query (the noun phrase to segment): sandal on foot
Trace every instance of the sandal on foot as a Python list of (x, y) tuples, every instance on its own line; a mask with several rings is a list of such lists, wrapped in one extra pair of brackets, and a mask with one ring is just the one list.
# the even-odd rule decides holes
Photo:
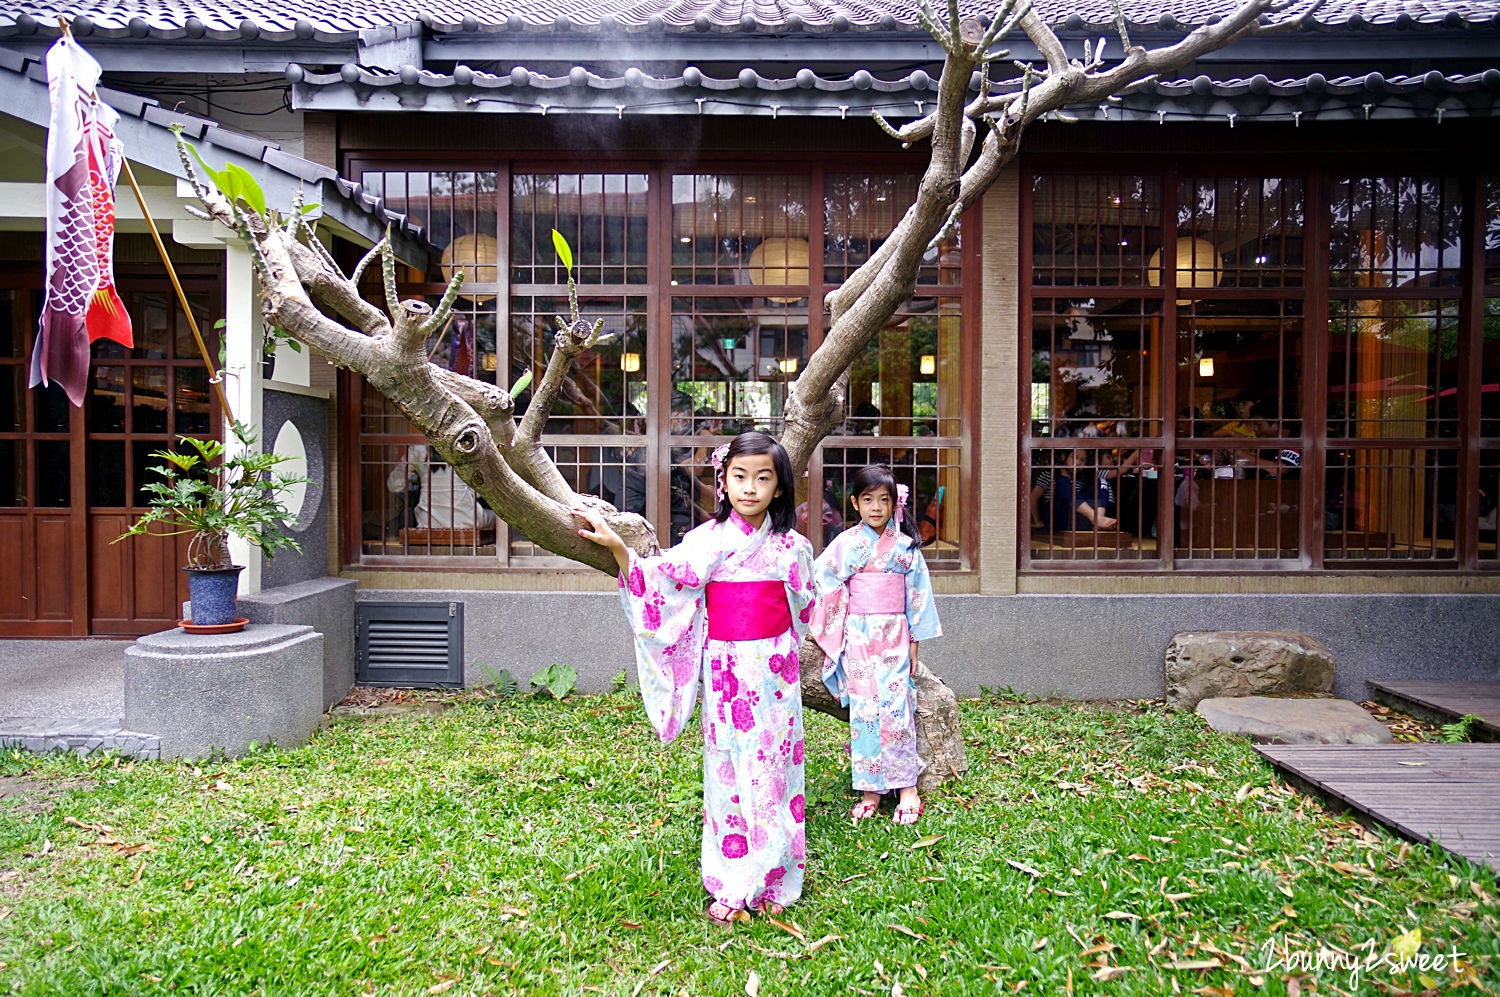
[(718, 901), (713, 901), (703, 909), (702, 915), (712, 923), (724, 927), (732, 927), (736, 921), (749, 921), (749, 914), (742, 909), (730, 907)]
[(924, 805), (920, 803), (916, 806), (897, 806), (893, 816), (893, 823), (900, 825), (915, 825), (924, 811)]
[(772, 918), (778, 918), (784, 916), (785, 910), (784, 906), (773, 901), (767, 900), (763, 900), (753, 908), (763, 915)]
[(856, 821), (863, 820), (874, 816), (879, 811), (879, 802), (873, 802), (861, 801), (852, 808), (850, 812), (850, 817)]

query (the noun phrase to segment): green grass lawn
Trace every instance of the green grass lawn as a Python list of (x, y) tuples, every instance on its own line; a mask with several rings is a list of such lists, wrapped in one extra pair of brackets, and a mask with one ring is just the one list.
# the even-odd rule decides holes
[[(929, 798), (921, 825), (898, 829), (884, 816), (852, 827), (843, 725), (809, 713), (807, 893), (781, 926), (762, 919), (727, 930), (704, 921), (698, 871), (700, 776), (697, 732), (662, 749), (629, 693), (555, 701), (452, 695), (452, 708), (379, 719), (336, 717), (306, 748), (211, 764), (139, 763), (0, 752), (0, 776), (36, 792), (0, 801), (0, 991), (36, 995), (135, 994), (871, 994), (1078, 994), (1493, 993), (1499, 976), (1496, 883), (1490, 872), (1339, 820), (1281, 784), (1250, 749), (1158, 704), (1106, 706), (1009, 698), (963, 704), (972, 772)], [(1322, 948), (1356, 963), (1415, 944), (1419, 953), (1466, 952), (1459, 966), (1403, 973), (1378, 965), (1352, 981), (1347, 968), (1298, 969)]]

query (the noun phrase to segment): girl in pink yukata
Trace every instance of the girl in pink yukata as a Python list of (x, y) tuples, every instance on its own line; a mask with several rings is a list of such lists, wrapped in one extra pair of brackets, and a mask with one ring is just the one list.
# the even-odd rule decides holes
[(817, 559), (814, 578), (817, 595), (810, 631), (826, 655), (823, 677), (828, 690), (850, 710), (852, 784), (863, 795), (850, 814), (856, 821), (875, 815), (884, 793), (898, 789), (900, 798), (893, 819), (896, 824), (915, 824), (924, 809), (915, 785), (924, 766), (917, 753), (914, 708), (918, 642), (942, 636), (928, 573), (910, 517), (905, 515), (906, 489), (884, 465), (871, 465), (860, 469), (850, 481), (851, 501), (862, 522), (838, 535)]
[(572, 512), (589, 523), (579, 534), (610, 549), (619, 567), (621, 599), (635, 630), (638, 673), (645, 708), (663, 744), (675, 739), (690, 718), (703, 679), (704, 807), (701, 859), (703, 885), (714, 898), (704, 912), (716, 923), (747, 919), (749, 909), (775, 916), (801, 896), (805, 871), (804, 794), (804, 742), (798, 647), (806, 629), (812, 602), (812, 558), (810, 542), (792, 530), (795, 518), (790, 461), (781, 445), (765, 434), (750, 432), (715, 450), (713, 460), (719, 489), (716, 517), (689, 531), (677, 545), (654, 557), (639, 557), (595, 512), (577, 507)]

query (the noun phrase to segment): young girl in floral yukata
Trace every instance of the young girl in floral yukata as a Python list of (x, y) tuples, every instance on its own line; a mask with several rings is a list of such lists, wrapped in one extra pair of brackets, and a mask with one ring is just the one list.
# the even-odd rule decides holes
[(896, 824), (915, 824), (924, 809), (915, 785), (923, 768), (916, 747), (913, 680), (918, 663), (918, 642), (942, 636), (927, 569), (912, 522), (904, 513), (906, 487), (897, 485), (889, 468), (877, 464), (860, 469), (850, 481), (851, 501), (862, 522), (838, 535), (817, 559), (814, 577), (817, 597), (811, 620), (811, 633), (825, 653), (824, 684), (850, 711), (852, 784), (863, 795), (850, 814), (856, 821), (875, 815), (884, 793), (899, 789), (900, 798), (893, 819)]
[(721, 923), (748, 918), (747, 909), (774, 916), (801, 896), (805, 869), (803, 729), (798, 650), (812, 607), (812, 556), (809, 541), (792, 530), (795, 516), (790, 462), (782, 446), (764, 433), (743, 433), (712, 455), (719, 490), (716, 517), (689, 531), (677, 545), (654, 557), (640, 557), (594, 512), (576, 507), (572, 512), (589, 523), (579, 534), (610, 549), (619, 567), (622, 601), (635, 630), (638, 672), (645, 708), (663, 744), (675, 739), (691, 717), (701, 676), (703, 684), (704, 808), (701, 860), (703, 884), (713, 898), (705, 914)]

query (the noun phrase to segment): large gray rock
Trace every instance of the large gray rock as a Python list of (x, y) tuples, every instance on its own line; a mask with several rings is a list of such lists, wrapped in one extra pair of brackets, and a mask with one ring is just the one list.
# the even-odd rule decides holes
[(1304, 633), (1260, 631), (1179, 632), (1168, 645), (1165, 655), (1166, 704), (1173, 709), (1192, 710), (1202, 699), (1293, 692), (1330, 692), (1333, 683), (1334, 663), (1330, 652), (1320, 641)]
[(1394, 739), (1389, 730), (1356, 704), (1338, 698), (1282, 698), (1250, 696), (1205, 699), (1197, 705), (1197, 712), (1214, 730), (1246, 737), (1255, 743), (1300, 744), (1368, 744), (1391, 743)]
[(323, 636), (307, 626), (249, 624), (240, 633), (196, 636), (178, 628), (142, 637), (126, 648), (124, 683), (125, 727), (160, 737), (160, 758), (204, 758), (217, 748), (232, 757), (244, 754), (252, 742), (287, 748), (303, 745), (321, 720), (324, 677)]

